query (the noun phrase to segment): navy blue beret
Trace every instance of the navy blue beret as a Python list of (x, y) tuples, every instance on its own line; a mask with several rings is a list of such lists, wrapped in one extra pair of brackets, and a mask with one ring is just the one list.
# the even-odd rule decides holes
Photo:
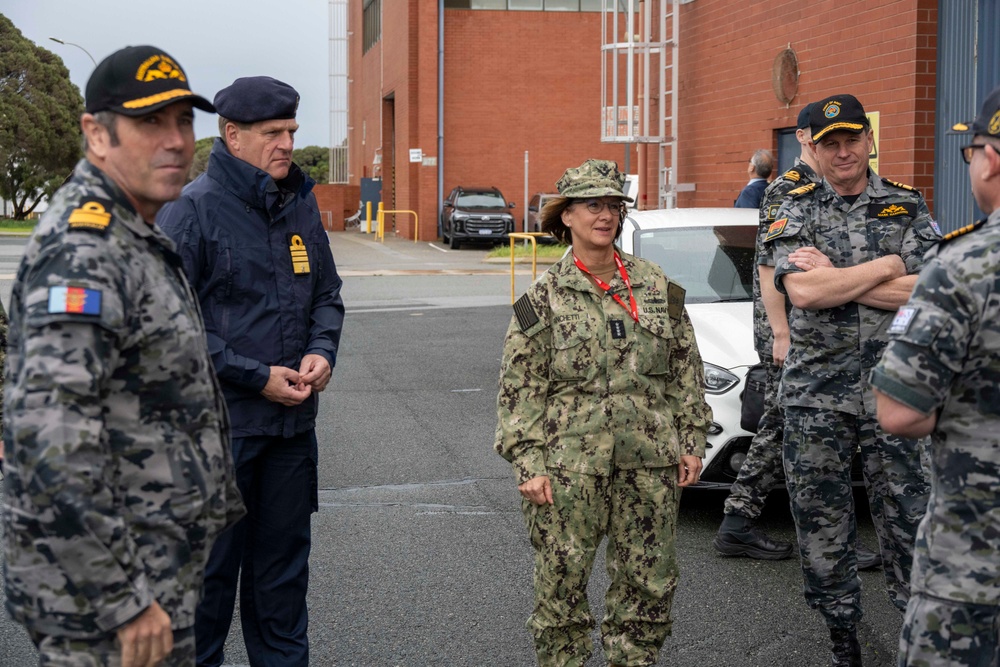
[(214, 99), (214, 105), (219, 115), (227, 119), (241, 123), (252, 123), (260, 121), (278, 119), (295, 119), (300, 95), (290, 85), (266, 76), (238, 78), (229, 86), (218, 92)]

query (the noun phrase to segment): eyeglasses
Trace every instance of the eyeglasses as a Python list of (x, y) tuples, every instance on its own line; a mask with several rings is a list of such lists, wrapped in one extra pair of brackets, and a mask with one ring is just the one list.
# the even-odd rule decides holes
[(588, 211), (593, 214), (600, 214), (604, 209), (606, 207), (612, 215), (619, 216), (623, 208), (623, 204), (618, 201), (607, 202), (602, 200), (594, 199), (588, 199), (578, 203), (585, 205)]
[(983, 149), (989, 144), (972, 144), (961, 147), (962, 155), (965, 163), (970, 164), (973, 154), (974, 149)]

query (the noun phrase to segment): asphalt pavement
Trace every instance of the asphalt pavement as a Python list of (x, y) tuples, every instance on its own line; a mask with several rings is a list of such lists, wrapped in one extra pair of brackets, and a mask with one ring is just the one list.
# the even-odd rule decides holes
[[(317, 666), (396, 667), (527, 667), (534, 664), (530, 637), (523, 624), (532, 607), (531, 558), (511, 468), (492, 451), (497, 378), (503, 336), (511, 318), (509, 266), (484, 263), (485, 249), (450, 250), (442, 245), (388, 238), (383, 245), (358, 231), (331, 234), (334, 256), (343, 275), (347, 314), (341, 349), (330, 386), (322, 396), (318, 431), (320, 446), (320, 510), (314, 517), (309, 602), (312, 664)], [(827, 634), (817, 612), (808, 609), (801, 595), (801, 574), (797, 560), (766, 562), (718, 557), (710, 545), (722, 516), (723, 492), (686, 491), (683, 497), (677, 545), (682, 578), (675, 598), (673, 636), (666, 642), (658, 666), (815, 667), (829, 664)], [(860, 629), (867, 667), (894, 665), (901, 616), (889, 605), (881, 572), (862, 573), (866, 614)], [(0, 619), (0, 667), (19, 667), (37, 663), (31, 646), (22, 628), (5, 618)], [(760, 523), (776, 538), (794, 539), (786, 494), (774, 492)], [(226, 665), (235, 667), (249, 664), (236, 618), (227, 645)], [(599, 554), (591, 584), (590, 601), (596, 619), (603, 615), (604, 560)], [(859, 532), (870, 547), (877, 544), (862, 493), (858, 498)], [(10, 283), (0, 239), (0, 292), (7, 303)], [(518, 294), (530, 284), (530, 266), (518, 265)], [(606, 665), (599, 649), (586, 667)]]

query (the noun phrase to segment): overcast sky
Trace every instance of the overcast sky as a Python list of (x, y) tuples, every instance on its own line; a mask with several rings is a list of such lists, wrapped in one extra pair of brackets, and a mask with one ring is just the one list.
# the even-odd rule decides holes
[[(70, 77), (83, 93), (94, 66), (82, 49), (49, 41), (49, 36), (77, 44), (90, 53), (97, 62), (123, 46), (149, 44), (161, 48), (177, 60), (185, 70), (194, 91), (212, 101), (216, 92), (241, 76), (268, 75), (288, 83), (298, 91), (301, 99), (297, 117), (300, 126), (295, 146), (317, 145), (327, 147), (330, 142), (329, 0), (173, 0), (164, 3), (151, 0), (0, 0), (0, 12), (12, 21), (25, 37), (60, 56), (70, 72)], [(196, 110), (196, 138), (218, 135), (215, 115)]]

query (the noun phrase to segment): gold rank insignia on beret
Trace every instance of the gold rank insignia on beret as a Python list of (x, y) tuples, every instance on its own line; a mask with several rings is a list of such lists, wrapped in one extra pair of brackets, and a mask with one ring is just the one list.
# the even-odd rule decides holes
[(818, 183), (811, 183), (794, 189), (788, 192), (788, 196), (797, 197), (811, 192), (818, 187)]

